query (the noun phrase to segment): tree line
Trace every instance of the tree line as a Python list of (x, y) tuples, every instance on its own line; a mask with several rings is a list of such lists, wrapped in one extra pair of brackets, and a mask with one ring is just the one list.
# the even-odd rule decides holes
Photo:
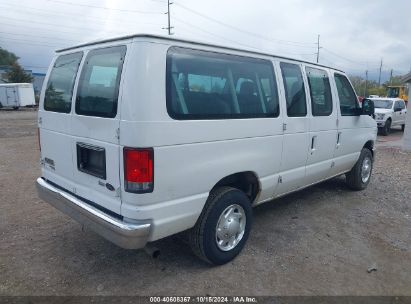
[(387, 87), (393, 85), (393, 86), (398, 85), (402, 85), (402, 81), (403, 76), (394, 76), (388, 81), (387, 81), (380, 86), (377, 81), (371, 80), (365, 81), (367, 80), (360, 76), (349, 76), (350, 80), (355, 88), (356, 92), (359, 96), (367, 97), (370, 95), (387, 96)]

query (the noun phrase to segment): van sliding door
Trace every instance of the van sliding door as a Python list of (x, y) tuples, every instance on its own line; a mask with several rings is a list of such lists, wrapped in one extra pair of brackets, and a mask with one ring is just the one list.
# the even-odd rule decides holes
[(307, 105), (305, 86), (301, 69), (301, 65), (287, 62), (281, 62), (280, 64), (283, 86), (282, 107), (284, 114), (284, 125), (283, 126), (284, 134), (282, 156), (279, 183), (275, 195), (278, 196), (290, 192), (299, 188), (303, 185), (307, 157), (308, 137), (308, 128)]

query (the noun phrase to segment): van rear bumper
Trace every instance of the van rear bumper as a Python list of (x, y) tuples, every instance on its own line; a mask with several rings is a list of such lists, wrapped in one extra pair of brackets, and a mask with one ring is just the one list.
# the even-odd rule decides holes
[(146, 244), (149, 237), (151, 225), (150, 221), (138, 221), (130, 220), (130, 222), (116, 218), (103, 212), (68, 193), (54, 186), (42, 178), (37, 178), (36, 185), (39, 197), (59, 210), (113, 243), (125, 249), (136, 249), (143, 248)]

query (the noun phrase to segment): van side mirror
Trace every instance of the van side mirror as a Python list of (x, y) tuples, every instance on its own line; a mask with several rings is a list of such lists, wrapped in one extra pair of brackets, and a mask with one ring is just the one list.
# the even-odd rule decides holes
[(375, 112), (374, 102), (370, 99), (364, 99), (362, 103), (362, 108), (361, 115), (366, 115), (373, 116)]

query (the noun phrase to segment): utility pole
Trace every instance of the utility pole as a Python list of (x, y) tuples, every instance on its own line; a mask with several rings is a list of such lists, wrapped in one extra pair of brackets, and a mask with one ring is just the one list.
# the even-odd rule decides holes
[(391, 69), (390, 76), (390, 85), (392, 85), (393, 75), (393, 69)]
[(364, 97), (367, 97), (368, 95), (368, 71), (367, 69), (365, 73), (366, 77), (365, 84), (364, 93)]
[(383, 61), (382, 57), (381, 60), (379, 72), (379, 79), (378, 84), (380, 88), (381, 82), (381, 76)]
[(164, 13), (168, 15), (168, 26), (164, 28), (161, 29), (167, 29), (168, 31), (168, 35), (173, 35), (173, 33), (171, 31), (174, 27), (171, 26), (171, 18), (170, 5), (171, 5), (174, 3), (169, 1), (171, 0), (167, 0), (167, 11), (168, 12)]
[(320, 47), (320, 35), (318, 35), (317, 44), (317, 63), (319, 63), (319, 59)]

